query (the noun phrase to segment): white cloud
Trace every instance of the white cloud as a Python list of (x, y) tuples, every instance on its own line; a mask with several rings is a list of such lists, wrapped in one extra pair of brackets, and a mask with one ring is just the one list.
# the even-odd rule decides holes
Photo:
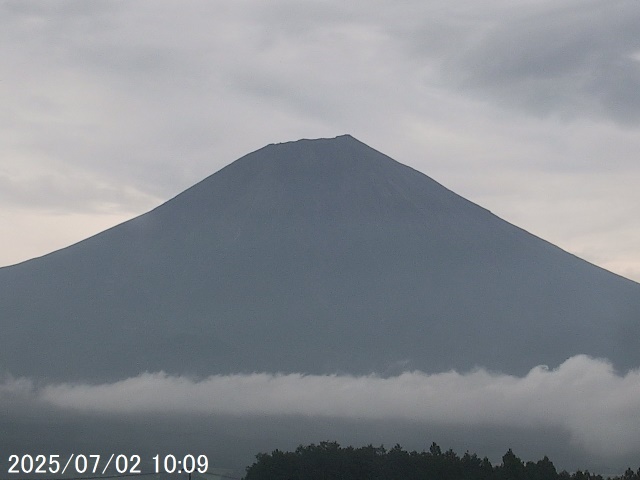
[(75, 384), (58, 384), (37, 388), (25, 379), (6, 381), (0, 388), (0, 399), (8, 395), (28, 397), (44, 404), (78, 412), (120, 415), (158, 413), (165, 415), (182, 414), (249, 416), (279, 416), (286, 415), (371, 420), (399, 420), (438, 425), (519, 428), (559, 428), (569, 433), (575, 445), (594, 455), (616, 456), (640, 451), (640, 370), (630, 371), (621, 377), (608, 362), (581, 355), (570, 358), (553, 371), (541, 366), (534, 368), (524, 378), (490, 373), (481, 369), (466, 373), (452, 371), (438, 374), (406, 372), (396, 377), (281, 374), (256, 373), (245, 375), (213, 376), (199, 380), (162, 373), (149, 373), (110, 384), (97, 385)]

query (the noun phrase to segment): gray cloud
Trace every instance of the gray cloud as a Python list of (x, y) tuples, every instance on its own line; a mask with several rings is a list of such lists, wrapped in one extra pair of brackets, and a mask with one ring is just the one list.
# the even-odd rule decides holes
[(41, 211), (60, 213), (91, 213), (95, 214), (116, 213), (132, 213), (143, 207), (149, 209), (160, 203), (160, 199), (138, 191), (133, 186), (110, 184), (99, 178), (94, 178), (88, 173), (74, 171), (63, 173), (58, 171), (46, 172), (41, 171), (36, 174), (23, 174), (13, 175), (0, 173), (0, 201), (5, 207), (14, 205), (21, 208), (32, 206)]
[(559, 429), (568, 433), (573, 444), (591, 455), (614, 457), (640, 452), (640, 442), (637, 436), (640, 422), (640, 371), (631, 371), (622, 376), (618, 375), (607, 361), (576, 355), (553, 370), (538, 366), (522, 377), (493, 374), (481, 369), (463, 374), (452, 371), (439, 374), (407, 372), (395, 377), (384, 378), (373, 376), (358, 377), (335, 375), (320, 376), (291, 374), (287, 375), (259, 373), (248, 375), (215, 376), (199, 379), (148, 373), (111, 384), (98, 385), (64, 384), (36, 387), (24, 379), (6, 381), (0, 388), (0, 396), (4, 401), (21, 397), (50, 406), (85, 414), (138, 415), (153, 413), (166, 415), (297, 416), (354, 419), (366, 421), (396, 421), (472, 428)]
[(625, 124), (637, 124), (640, 119), (640, 100), (636, 93), (640, 87), (640, 63), (633, 56), (640, 48), (640, 41), (634, 33), (640, 17), (640, 8), (636, 2), (622, 1), (612, 3), (592, 2), (564, 2), (552, 8), (546, 5), (534, 12), (524, 9), (525, 14), (509, 12), (501, 21), (496, 21), (479, 40), (477, 44), (467, 48), (448, 65), (448, 77), (464, 89), (487, 95), (500, 104), (515, 106), (539, 115), (551, 115), (570, 119), (585, 116), (593, 118), (607, 118)]

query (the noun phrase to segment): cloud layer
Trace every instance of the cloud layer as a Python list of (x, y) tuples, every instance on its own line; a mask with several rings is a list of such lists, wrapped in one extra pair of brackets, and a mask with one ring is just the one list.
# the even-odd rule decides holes
[(396, 377), (278, 374), (256, 373), (248, 375), (215, 376), (199, 379), (155, 373), (147, 373), (111, 384), (96, 385), (64, 384), (36, 387), (26, 379), (8, 380), (0, 386), (0, 397), (3, 403), (21, 401), (83, 413), (121, 416), (151, 414), (171, 415), (292, 416), (338, 418), (372, 421), (396, 420), (443, 426), (530, 429), (560, 429), (569, 433), (573, 445), (595, 456), (615, 456), (640, 452), (640, 370), (630, 371), (624, 375), (617, 374), (608, 362), (584, 356), (574, 356), (553, 370), (541, 366), (534, 368), (524, 378), (491, 373), (481, 369), (466, 373), (450, 372), (429, 375), (421, 372), (406, 372)]

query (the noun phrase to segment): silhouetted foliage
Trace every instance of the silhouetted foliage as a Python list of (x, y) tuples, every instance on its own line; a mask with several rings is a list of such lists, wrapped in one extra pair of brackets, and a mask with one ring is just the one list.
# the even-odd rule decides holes
[[(436, 443), (432, 444), (427, 452), (405, 451), (399, 444), (387, 451), (383, 446), (342, 447), (336, 442), (325, 441), (317, 445), (300, 446), (293, 452), (274, 451), (270, 454), (261, 453), (256, 456), (256, 460), (248, 469), (244, 480), (604, 480), (602, 476), (579, 470), (571, 474), (565, 471), (558, 472), (547, 456), (537, 462), (529, 461), (525, 463), (509, 449), (502, 458), (502, 464), (493, 466), (489, 460), (467, 452), (460, 458), (451, 448), (444, 452)], [(629, 468), (621, 477), (609, 477), (609, 480), (640, 480), (640, 469), (635, 472)]]

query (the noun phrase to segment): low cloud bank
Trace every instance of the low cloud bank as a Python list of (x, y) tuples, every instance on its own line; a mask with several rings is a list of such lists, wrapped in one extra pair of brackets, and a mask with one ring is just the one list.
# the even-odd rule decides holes
[(101, 385), (61, 384), (38, 387), (27, 379), (9, 379), (0, 385), (0, 400), (14, 402), (20, 399), (72, 411), (117, 415), (158, 413), (162, 414), (245, 415), (279, 416), (290, 415), (377, 420), (406, 420), (439, 425), (532, 428), (546, 427), (561, 428), (570, 434), (573, 442), (591, 454), (611, 456), (640, 452), (640, 369), (619, 376), (609, 362), (580, 355), (569, 359), (554, 370), (539, 365), (523, 377), (491, 373), (481, 369), (466, 373), (448, 372), (437, 374), (426, 374), (418, 371), (408, 372), (394, 377), (330, 375), (275, 374), (217, 375), (202, 379), (156, 373), (147, 373), (114, 383)]

